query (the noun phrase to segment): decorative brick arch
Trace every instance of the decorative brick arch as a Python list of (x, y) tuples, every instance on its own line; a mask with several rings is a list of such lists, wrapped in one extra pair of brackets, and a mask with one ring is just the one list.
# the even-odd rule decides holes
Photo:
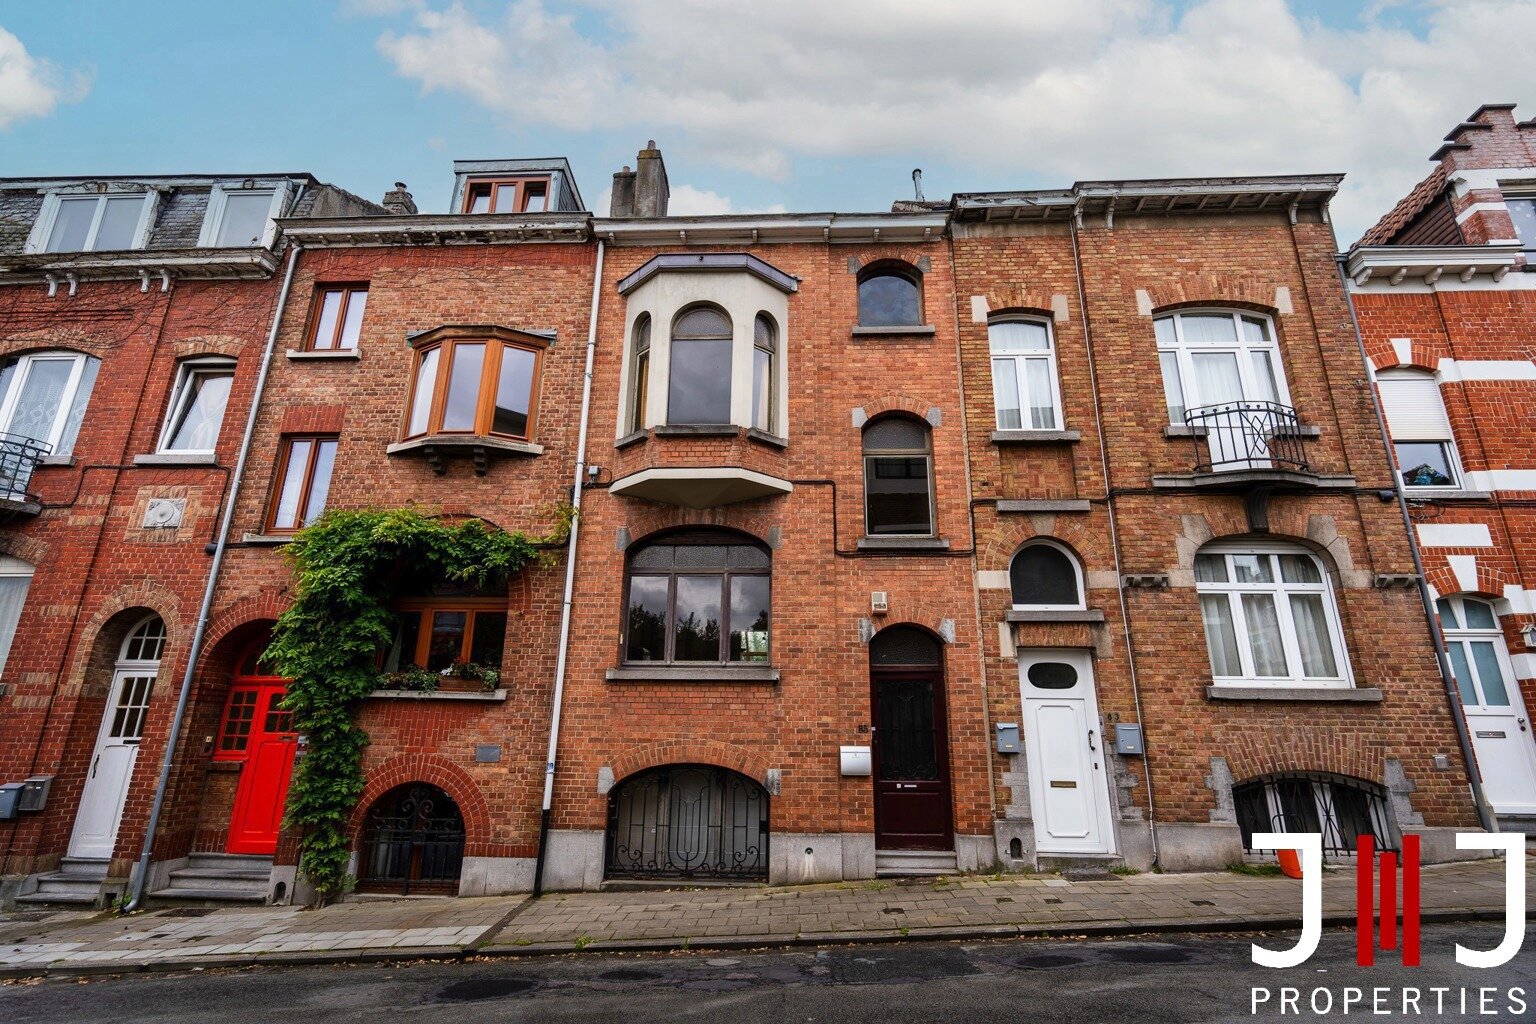
[(1477, 565), (1477, 584), (1475, 590), (1467, 590), (1448, 564), (1442, 563), (1431, 567), (1426, 565), (1425, 578), (1438, 598), (1461, 594), (1478, 597), (1492, 601), (1503, 599), (1505, 586), (1513, 582), (1499, 567), (1478, 560)]
[(751, 749), (720, 741), (678, 738), (629, 748), (614, 759), (611, 766), (616, 784), (642, 771), (667, 765), (688, 764), (704, 764), (729, 769), (764, 785), (770, 765), (764, 757)]
[(899, 393), (890, 393), (865, 400), (857, 406), (865, 413), (866, 423), (879, 417), (897, 413), (906, 413), (926, 422), (929, 410), (935, 407), (936, 403), (929, 401), (924, 401), (912, 396)]
[(79, 328), (67, 327), (21, 333), (0, 339), (0, 356), (20, 355), (29, 352), (56, 350), (68, 350), (103, 358), (115, 351), (121, 343), (101, 340)]
[(931, 634), (946, 651), (953, 645), (944, 638), (941, 626), (944, 619), (954, 621), (957, 632), (964, 621), (951, 609), (947, 613), (934, 602), (920, 599), (909, 602), (896, 600), (899, 595), (892, 595), (892, 608), (887, 620), (879, 623), (871, 638), (871, 643), (882, 634), (896, 628), (914, 627)]
[(36, 567), (48, 564), (52, 561), (54, 549), (52, 545), (41, 539), (24, 534), (14, 533), (0, 533), (0, 553), (23, 560)]
[(987, 292), (984, 296), (988, 309), (988, 317), (1004, 316), (1010, 314), (1025, 314), (1054, 318), (1053, 294), (1043, 289), (1014, 285)]
[(1083, 516), (1056, 516), (1048, 531), (1038, 530), (1033, 516), (1011, 517), (1000, 519), (998, 528), (993, 530), (978, 560), (980, 569), (1007, 569), (1018, 551), (1030, 541), (1041, 539), (1053, 540), (1065, 547), (1078, 562), (1086, 575), (1091, 562), (1090, 554), (1096, 554), (1098, 539)]
[(1229, 737), (1221, 747), (1235, 783), (1240, 784), (1261, 776), (1290, 772), (1324, 772), (1385, 784), (1384, 752), (1340, 732), (1326, 731), (1295, 724), (1263, 730), (1244, 730), (1241, 735)]
[(207, 335), (182, 339), (172, 342), (168, 345), (177, 360), (193, 357), (208, 355), (221, 355), (233, 358), (239, 356), (250, 343), (247, 339), (225, 335)]
[(359, 838), (367, 810), (381, 797), (398, 786), (420, 782), (438, 787), (455, 801), (463, 818), (465, 830), (465, 855), (470, 856), (485, 855), (492, 847), (489, 807), (478, 786), (462, 767), (442, 756), (433, 754), (409, 754), (393, 757), (366, 773), (364, 789), (349, 819), (348, 830), (355, 842)]
[(1390, 369), (1410, 369), (1432, 374), (1436, 373), (1439, 356), (1433, 353), (1427, 343), (1410, 341), (1411, 347), (1409, 361), (1401, 361), (1396, 351), (1390, 344), (1376, 343), (1369, 348), (1367, 355), (1373, 370), (1377, 372)]
[(1151, 299), (1154, 315), (1173, 311), (1179, 308), (1208, 305), (1245, 307), (1273, 315), (1278, 313), (1277, 288), (1275, 284), (1250, 275), (1222, 274), (1187, 274), (1179, 276), (1162, 278), (1146, 284), (1145, 289)]
[(191, 638), (183, 634), (184, 623), (180, 614), (180, 600), (174, 592), (147, 582), (142, 582), (120, 589), (101, 602), (94, 613), (80, 628), (65, 686), (75, 690), (84, 684), (89, 665), (95, 658), (100, 635), (109, 623), (120, 614), (131, 609), (142, 609), (159, 615), (165, 624), (167, 632), (166, 646), (160, 662), (162, 673), (180, 659)]
[(687, 527), (713, 527), (743, 532), (766, 544), (776, 519), (762, 511), (743, 509), (738, 504), (706, 509), (692, 509), (674, 506), (653, 505), (642, 509), (637, 507), (629, 517), (628, 522), (632, 547), (663, 531)]
[(265, 591), (259, 594), (243, 598), (215, 615), (211, 620), (205, 636), (204, 652), (212, 651), (233, 632), (255, 621), (269, 620), (274, 621), (292, 604), (286, 593)]
[(925, 264), (931, 263), (930, 254), (924, 249), (912, 247), (878, 247), (859, 248), (849, 255), (850, 273), (862, 273), (865, 269), (877, 264), (885, 263), (893, 265), (904, 264), (913, 272), (921, 276), (931, 272), (931, 267), (925, 270)]

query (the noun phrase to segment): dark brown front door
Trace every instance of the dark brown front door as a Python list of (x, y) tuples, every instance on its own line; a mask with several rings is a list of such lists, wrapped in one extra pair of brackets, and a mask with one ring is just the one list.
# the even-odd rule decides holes
[(942, 673), (937, 667), (913, 668), (875, 667), (872, 671), (872, 695), (875, 729), (873, 738), (876, 846), (883, 850), (953, 850), (947, 755), (945, 709)]

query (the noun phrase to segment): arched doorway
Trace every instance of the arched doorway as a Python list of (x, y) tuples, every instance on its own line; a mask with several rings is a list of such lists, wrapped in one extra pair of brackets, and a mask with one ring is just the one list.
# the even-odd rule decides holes
[(454, 894), (458, 891), (465, 846), (465, 829), (462, 815), (455, 801), (439, 788), (420, 782), (406, 784), (388, 791), (371, 806), (364, 820), (358, 874), (360, 891), (398, 893), (404, 895), (433, 893)]
[(229, 824), (226, 853), (268, 856), (275, 854), (297, 745), (291, 713), (280, 707), (288, 681), (262, 662), (262, 656), (271, 639), (270, 630), (265, 630), (242, 651), (232, 679), (214, 755), (215, 760), (240, 762), (241, 766)]
[(166, 628), (160, 616), (152, 613), (139, 620), (128, 632), (118, 652), (104, 713), (94, 747), (69, 846), (70, 857), (84, 860), (109, 860), (113, 853), (161, 658), (167, 638)]
[(662, 878), (766, 880), (768, 868), (768, 792), (756, 782), (735, 772), (708, 765), (670, 765), (635, 774), (616, 787), (610, 798), (606, 864), (608, 878)]
[(927, 631), (911, 626), (894, 626), (881, 631), (870, 643), (874, 776), (874, 811), (876, 850), (953, 850), (953, 842), (942, 643)]

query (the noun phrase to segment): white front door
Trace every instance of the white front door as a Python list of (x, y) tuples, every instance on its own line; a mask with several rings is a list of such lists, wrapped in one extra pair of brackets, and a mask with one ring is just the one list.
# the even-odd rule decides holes
[(1536, 814), (1536, 739), (1513, 672), (1504, 637), (1489, 604), (1475, 599), (1455, 597), (1439, 601), (1440, 616), (1485, 794), (1496, 814)]
[(1091, 659), (1087, 651), (1038, 649), (1020, 652), (1019, 660), (1031, 805), (1038, 852), (1061, 854), (1114, 852), (1103, 738), (1097, 707)]
[(153, 671), (119, 669), (115, 675), (79, 806), (69, 849), (70, 857), (107, 859), (112, 856), (147, 714), (148, 703), (156, 676)]

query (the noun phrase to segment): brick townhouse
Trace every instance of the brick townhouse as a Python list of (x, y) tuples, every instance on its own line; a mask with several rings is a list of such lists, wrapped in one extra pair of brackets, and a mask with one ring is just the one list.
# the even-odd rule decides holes
[(1536, 355), (1536, 121), (1517, 122), (1513, 104), (1488, 104), (1454, 127), (1432, 155), (1432, 171), (1349, 250), (1345, 265), (1368, 370), (1374, 378), (1429, 585), (1486, 801), (1503, 829), (1532, 833), (1536, 823), (1536, 740), (1530, 716), (1536, 670)]
[[(615, 177), (608, 217), (587, 213), (565, 160), (459, 161), (449, 212), (419, 213), (403, 185), (374, 205), (278, 217), (287, 250), (267, 253), (266, 314), (246, 327), (253, 346), (271, 323), (275, 341), (160, 826), (149, 887), (156, 898), (282, 900), (304, 895), (280, 812), (300, 746), (260, 655), (293, 586), (281, 546), (325, 509), (406, 505), (536, 535), (550, 531), (557, 501), (581, 499), (571, 548), (486, 594), (431, 583), (392, 596), (400, 630), (357, 717), (371, 738), (350, 834), (359, 889), (400, 893), (586, 888), (628, 880), (814, 881), (1092, 863), (1187, 869), (1241, 861), (1255, 831), (1321, 830), (1338, 856), (1365, 830), (1389, 848), (1418, 833), (1430, 858), (1450, 855), (1449, 829), (1475, 825), (1465, 765), (1417, 591), (1410, 538), (1391, 496), (1393, 481), (1332, 253), (1332, 177), (1083, 183), (1063, 191), (963, 195), (873, 212), (669, 217), (666, 170), (653, 143)], [(65, 851), (83, 769), (60, 748), (7, 774), (56, 774), (48, 809), (19, 818), (33, 852), (7, 869), (32, 890)], [(187, 551), (187, 591), (167, 614), (164, 662), (175, 662), (206, 572), (207, 519)], [(134, 678), (148, 634), (126, 633), (76, 676), (100, 687), (119, 657)], [(139, 769), (110, 872), (123, 876), (154, 780)], [(490, 686), (395, 689), (393, 677), (468, 665)], [(149, 688), (143, 763), (176, 694), (165, 673)], [(30, 684), (36, 702), (67, 691), (48, 675)], [(147, 437), (160, 421), (143, 411), (124, 420)], [(270, 278), (285, 254), (286, 291)]]
[(365, 212), (376, 207), (303, 173), (0, 179), (0, 782), (34, 779), (18, 816), (0, 822), (2, 896), (21, 887), (93, 899), (136, 858), (210, 560), (203, 548), (213, 538), (278, 290), (279, 217)]

